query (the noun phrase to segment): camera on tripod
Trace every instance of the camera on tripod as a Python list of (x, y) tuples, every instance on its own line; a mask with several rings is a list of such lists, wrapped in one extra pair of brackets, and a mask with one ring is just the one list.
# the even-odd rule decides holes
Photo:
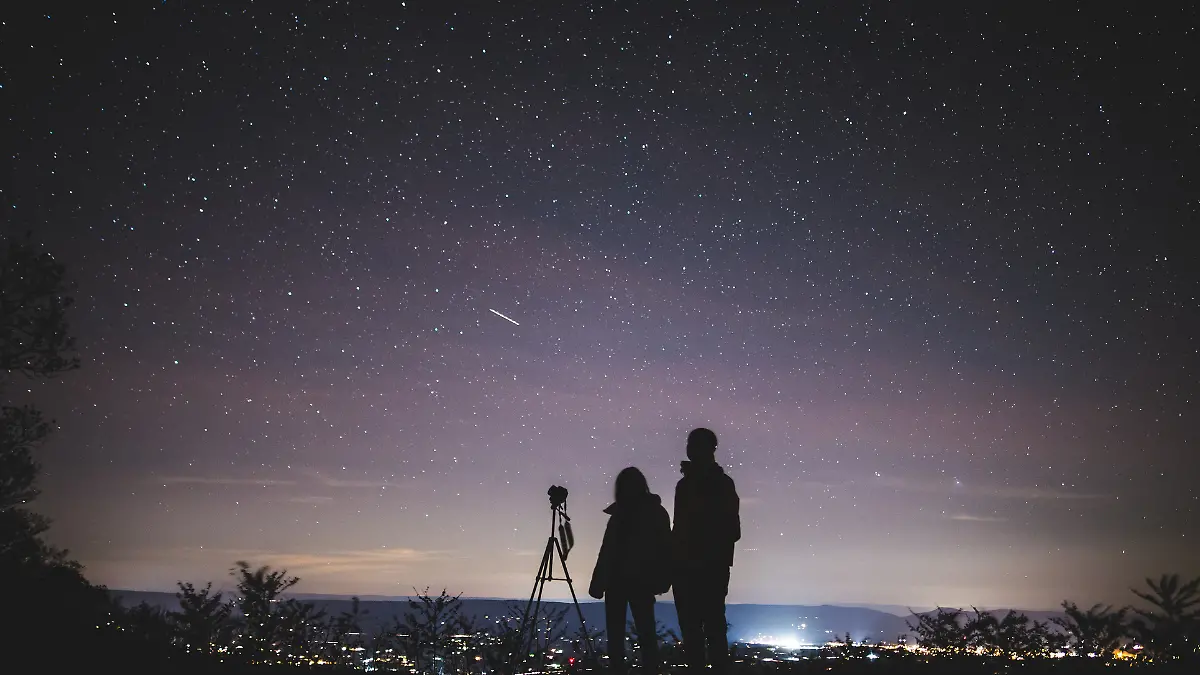
[(547, 492), (551, 503), (552, 509), (558, 510), (564, 508), (568, 494), (568, 490), (564, 486), (552, 485)]
[[(551, 506), (551, 516), (550, 533), (535, 580), (535, 584), (523, 613), (517, 638), (518, 649), (509, 654), (510, 666), (515, 670), (526, 662), (533, 653), (539, 635), (536, 625), (542, 615), (543, 593), (547, 581), (566, 581), (580, 623), (582, 634), (586, 636), (584, 643), (589, 661), (593, 661), (595, 657), (594, 645), (576, 595), (571, 577), (567, 569), (566, 559), (575, 542), (569, 518), (566, 512), (567, 488), (553, 484), (547, 491)], [(562, 570), (562, 577), (555, 577), (555, 558)]]
[(574, 545), (574, 538), (569, 517), (566, 512), (566, 500), (569, 492), (564, 486), (552, 485), (547, 492), (551, 503), (552, 513), (552, 539), (555, 529), (557, 529), (560, 554), (564, 561)]

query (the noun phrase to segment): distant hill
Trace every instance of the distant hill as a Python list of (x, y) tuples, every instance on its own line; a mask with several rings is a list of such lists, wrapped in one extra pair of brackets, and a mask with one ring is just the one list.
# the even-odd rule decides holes
[(924, 606), (910, 606), (886, 604), (858, 603), (846, 603), (837, 606), (853, 608), (866, 608), (904, 617), (910, 616), (914, 612), (924, 612), (933, 610), (936, 608)]
[[(893, 641), (902, 634), (908, 634), (907, 617), (867, 607), (734, 604), (727, 606), (727, 620), (731, 623), (730, 640), (744, 642), (768, 636), (778, 639), (808, 643), (822, 643), (835, 636), (844, 636), (848, 631), (854, 640)], [(360, 596), (362, 607), (366, 612), (363, 629), (372, 634), (391, 624), (393, 618), (402, 618), (407, 610), (407, 597)], [(513, 603), (523, 610), (526, 601), (479, 598), (463, 598), (463, 614), (477, 618), (479, 624), (508, 614), (508, 606)], [(125, 607), (143, 602), (170, 610), (178, 608), (174, 593), (114, 590), (112, 594)], [(333, 615), (349, 610), (351, 603), (347, 596), (299, 594), (290, 596), (309, 601)], [(580, 603), (585, 621), (594, 629), (604, 629), (604, 603), (589, 601)], [(679, 631), (674, 602), (658, 601), (655, 615), (669, 630)], [(567, 608), (568, 631), (578, 630), (578, 619), (569, 602), (544, 603), (559, 609)], [(1026, 612), (1031, 618), (1043, 621), (1059, 614), (1051, 612)]]

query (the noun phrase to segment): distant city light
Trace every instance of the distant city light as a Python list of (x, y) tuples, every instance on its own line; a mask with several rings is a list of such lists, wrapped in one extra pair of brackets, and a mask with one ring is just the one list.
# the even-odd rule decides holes
[(768, 645), (781, 649), (794, 650), (802, 648), (804, 644), (798, 636), (780, 636), (760, 635), (749, 641), (755, 644)]

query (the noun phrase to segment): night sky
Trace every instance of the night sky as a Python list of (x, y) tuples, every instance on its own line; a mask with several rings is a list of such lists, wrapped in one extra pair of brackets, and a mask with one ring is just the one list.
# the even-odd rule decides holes
[(173, 590), (176, 579), (227, 585), (235, 560), (288, 567), (306, 592), (403, 595), (428, 586), (472, 596), (527, 597), (549, 527), (548, 486), (567, 485), (578, 546), (567, 561), (585, 589), (617, 471), (636, 464), (670, 506), (688, 429), (711, 426), (742, 498), (743, 538), (737, 552), (729, 601), (1053, 607), (1064, 599), (1126, 603), (1146, 575), (1200, 572), (1200, 489), (1197, 485), (1198, 261), (1187, 234), (1198, 225), (1197, 9), (1140, 2), (1120, 11), (1058, 3), (920, 3), (921, 9), (848, 3), (598, 3), (452, 3), (120, 3), (117, 13), (50, 2), (7, 13), (1, 28), (5, 232), (31, 231), (67, 264), (78, 298), (71, 317), (83, 368), (25, 392), (61, 426), (42, 450), (44, 492), (36, 507), (56, 520), (49, 537), (84, 563), (91, 580), (118, 588)]

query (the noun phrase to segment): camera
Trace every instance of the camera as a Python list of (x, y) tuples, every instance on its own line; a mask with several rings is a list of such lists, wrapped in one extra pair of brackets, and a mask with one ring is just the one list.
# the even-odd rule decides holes
[(550, 487), (547, 493), (551, 503), (552, 509), (559, 509), (564, 506), (568, 495), (568, 490), (564, 487), (555, 485)]

